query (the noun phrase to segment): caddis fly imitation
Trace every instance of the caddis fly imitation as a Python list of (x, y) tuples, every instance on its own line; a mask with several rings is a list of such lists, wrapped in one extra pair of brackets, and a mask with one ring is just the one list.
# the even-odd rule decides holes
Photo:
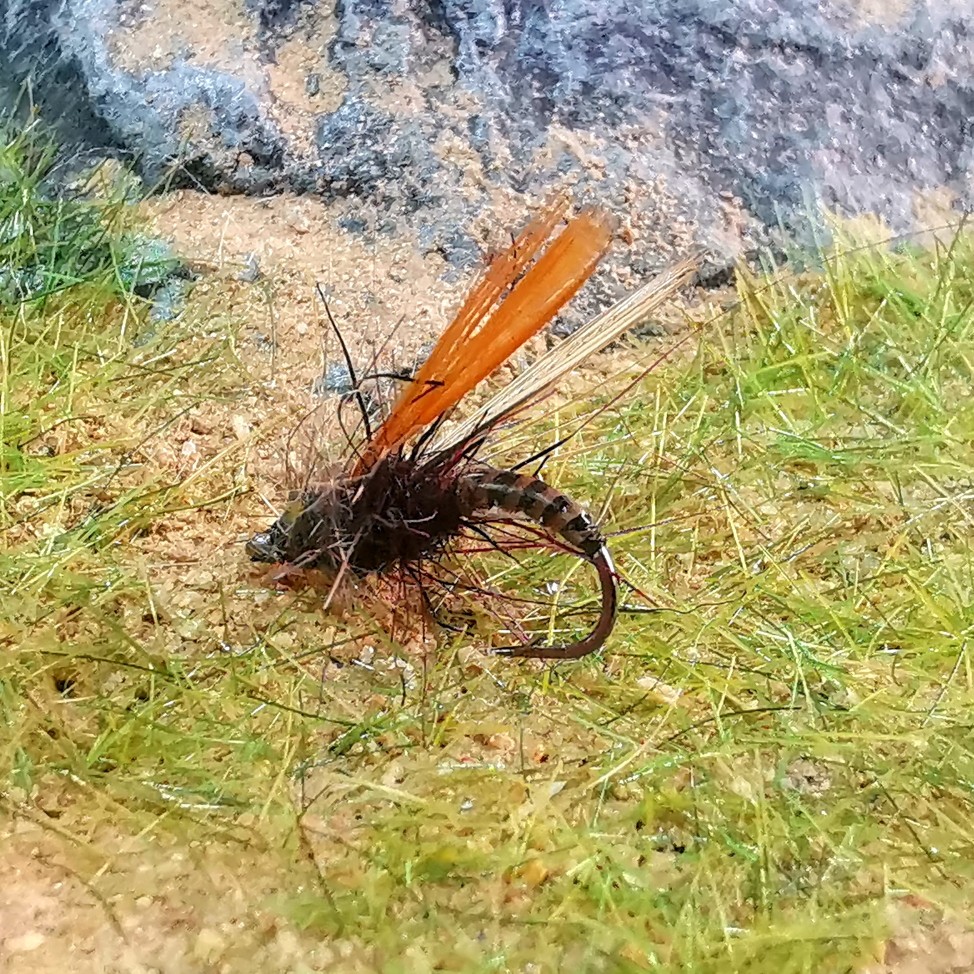
[(595, 210), (582, 211), (551, 241), (568, 205), (563, 197), (549, 204), (501, 254), (493, 258), (422, 366), (407, 382), (384, 422), (373, 432), (363, 408), (364, 439), (341, 473), (329, 483), (297, 492), (270, 528), (252, 537), (245, 548), (253, 561), (359, 576), (411, 568), (444, 555), (457, 540), (471, 532), (482, 537), (490, 522), (524, 519), (595, 567), (601, 590), (598, 621), (586, 637), (564, 645), (530, 644), (494, 650), (501, 655), (550, 659), (576, 659), (599, 650), (611, 632), (617, 611), (616, 572), (601, 528), (575, 500), (537, 477), (514, 469), (497, 469), (476, 456), (493, 430), (540, 396), (571, 369), (642, 320), (691, 277), (697, 266), (692, 259), (680, 262), (551, 349), (468, 420), (445, 432), (443, 422), (460, 400), (551, 321), (591, 275), (609, 247), (615, 228), (614, 220)]

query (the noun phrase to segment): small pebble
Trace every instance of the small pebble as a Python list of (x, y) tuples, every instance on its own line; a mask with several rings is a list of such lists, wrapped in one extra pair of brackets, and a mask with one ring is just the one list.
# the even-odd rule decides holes
[(45, 942), (46, 936), (37, 931), (33, 931), (6, 940), (5, 947), (9, 953), (24, 953), (31, 952), (39, 948)]
[(231, 420), (231, 426), (234, 434), (238, 440), (245, 440), (249, 436), (251, 429), (250, 423), (241, 415), (234, 415)]
[(204, 928), (198, 933), (193, 949), (194, 956), (199, 960), (205, 963), (212, 963), (226, 950), (227, 946), (225, 939), (218, 931), (212, 928)]
[(244, 258), (244, 267), (237, 275), (237, 280), (246, 283), (253, 283), (258, 280), (261, 274), (259, 263), (259, 259), (255, 253), (248, 253)]

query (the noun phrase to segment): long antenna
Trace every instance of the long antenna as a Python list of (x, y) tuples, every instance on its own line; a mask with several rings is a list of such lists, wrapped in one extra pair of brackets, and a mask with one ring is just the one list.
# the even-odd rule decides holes
[(353, 395), (359, 407), (366, 434), (367, 440), (371, 440), (373, 433), (363, 395), (360, 390), (352, 359), (342, 334), (330, 310), (326, 297), (319, 283), (315, 283), (316, 290), (322, 302), (328, 319), (338, 339), (353, 390)]

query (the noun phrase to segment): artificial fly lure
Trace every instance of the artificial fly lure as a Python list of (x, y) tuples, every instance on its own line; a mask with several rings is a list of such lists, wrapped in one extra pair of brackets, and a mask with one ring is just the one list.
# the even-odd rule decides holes
[(551, 349), (468, 420), (447, 431), (443, 423), (460, 400), (551, 321), (591, 275), (610, 246), (616, 221), (593, 209), (581, 212), (552, 240), (568, 201), (559, 197), (525, 228), (506, 251), (493, 257), (423, 365), (409, 380), (381, 425), (373, 431), (363, 405), (364, 439), (343, 469), (329, 483), (296, 492), (271, 528), (252, 537), (245, 547), (252, 561), (328, 571), (339, 578), (346, 572), (358, 577), (407, 569), (442, 556), (458, 538), (470, 533), (482, 536), (490, 522), (523, 519), (594, 566), (601, 588), (599, 618), (587, 637), (564, 645), (529, 644), (494, 650), (501, 655), (550, 659), (577, 659), (600, 649), (613, 629), (617, 610), (617, 575), (601, 528), (575, 500), (536, 476), (492, 466), (476, 457), (489, 435), (587, 357), (607, 346), (690, 280), (697, 267), (693, 259), (680, 262)]

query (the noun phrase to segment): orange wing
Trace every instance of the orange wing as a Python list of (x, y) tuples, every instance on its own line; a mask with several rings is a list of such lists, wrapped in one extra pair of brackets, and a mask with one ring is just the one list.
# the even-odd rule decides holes
[(499, 304), (498, 299), (543, 247), (566, 210), (567, 200), (559, 197), (534, 219), (507, 250), (490, 263), (422, 367), (400, 396), (386, 420), (366, 445), (352, 473), (360, 474), (455, 405), (464, 395), (503, 364), (524, 343), (543, 328), (584, 284), (608, 249), (615, 223), (607, 215), (588, 210), (578, 215), (541, 255)]

